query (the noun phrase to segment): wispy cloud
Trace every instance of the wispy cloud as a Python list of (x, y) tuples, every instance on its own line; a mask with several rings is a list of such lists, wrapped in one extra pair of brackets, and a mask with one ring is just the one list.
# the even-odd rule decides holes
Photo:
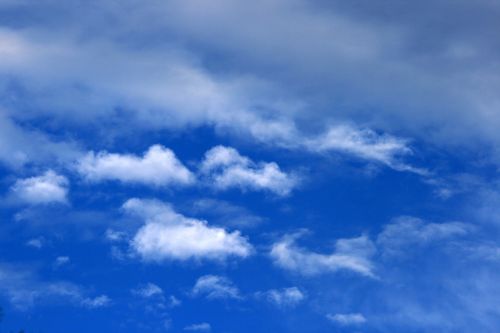
[(370, 277), (375, 277), (374, 269), (374, 265), (371, 259), (375, 251), (373, 243), (369, 240), (367, 236), (361, 236), (357, 238), (345, 239), (339, 239), (336, 243), (336, 249), (333, 253), (329, 254), (316, 253), (304, 248), (300, 247), (295, 244), (299, 234), (287, 235), (277, 242), (273, 244), (270, 255), (274, 262), (277, 266), (290, 271), (305, 275), (315, 275), (327, 273), (331, 273), (344, 270), (353, 272)]
[(224, 277), (220, 276), (212, 275), (207, 275), (199, 277), (192, 289), (192, 294), (195, 296), (201, 296), (205, 297), (209, 299), (242, 299), (239, 289), (228, 279)]

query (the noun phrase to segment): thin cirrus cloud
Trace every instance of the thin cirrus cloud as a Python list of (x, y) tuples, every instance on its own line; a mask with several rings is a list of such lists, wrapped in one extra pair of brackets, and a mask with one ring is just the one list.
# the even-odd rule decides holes
[(376, 241), (377, 245), (381, 250), (383, 255), (389, 256), (398, 255), (404, 255), (409, 247), (414, 250), (431, 243), (438, 241), (442, 242), (446, 240), (459, 238), (470, 234), (474, 229), (472, 225), (466, 223), (460, 222), (431, 223), (415, 217), (407, 216), (397, 217), (392, 223), (385, 225), (381, 233), (378, 234)]
[(208, 323), (204, 322), (202, 323), (192, 324), (185, 327), (184, 328), (185, 331), (198, 332), (207, 332), (211, 331), (211, 325)]
[(69, 182), (66, 177), (59, 175), (52, 170), (48, 170), (43, 175), (17, 180), (10, 190), (12, 195), (18, 200), (25, 203), (35, 205), (52, 204), (50, 203), (66, 204), (68, 201), (67, 197), (68, 193)]
[(77, 171), (86, 178), (91, 181), (116, 180), (125, 183), (139, 183), (156, 186), (179, 185), (187, 185), (194, 182), (194, 175), (178, 160), (173, 151), (160, 145), (153, 145), (140, 157), (133, 155), (102, 152), (97, 153), (91, 152), (77, 162)]
[(268, 163), (264, 162), (256, 163), (252, 161), (247, 157), (240, 155), (236, 149), (223, 146), (217, 146), (206, 152), (204, 160), (202, 161), (200, 169), (202, 174), (207, 176), (211, 184), (217, 189), (225, 190), (231, 188), (238, 188), (242, 190), (252, 189), (253, 190), (268, 191), (278, 195), (284, 196), (288, 195), (297, 184), (298, 181), (296, 176), (283, 172), (277, 164), (273, 162)]
[(226, 277), (214, 275), (206, 275), (199, 277), (192, 289), (191, 294), (196, 297), (205, 297), (208, 299), (242, 299), (239, 289), (228, 279)]
[(364, 235), (356, 238), (346, 239), (339, 239), (336, 243), (336, 249), (333, 253), (329, 254), (316, 253), (296, 245), (296, 241), (300, 234), (295, 234), (285, 236), (280, 240), (272, 245), (270, 256), (273, 260), (276, 266), (292, 272), (307, 276), (312, 276), (340, 271), (351, 271), (369, 277), (375, 277), (374, 269), (374, 265), (371, 259), (375, 252), (375, 248), (372, 242)]
[(143, 260), (157, 262), (172, 260), (207, 259), (212, 260), (223, 260), (230, 257), (245, 258), (252, 254), (253, 248), (245, 237), (237, 231), (230, 232), (220, 227), (211, 226), (205, 221), (186, 217), (174, 211), (170, 205), (152, 200), (134, 199), (127, 200), (123, 206), (124, 211), (137, 215), (145, 220), (145, 224), (138, 230), (131, 242), (131, 247)]
[(343, 326), (358, 325), (364, 324), (367, 320), (366, 319), (362, 314), (358, 313), (351, 313), (343, 314), (337, 313), (339, 314), (329, 314), (325, 317), (331, 321)]
[(94, 297), (90, 297), (81, 286), (65, 281), (50, 281), (42, 280), (31, 270), (24, 267), (20, 267), (15, 265), (0, 263), (0, 293), (16, 308), (22, 310), (26, 310), (42, 303), (53, 301), (65, 303), (69, 303), (73, 305), (92, 309), (106, 306), (111, 303), (111, 299), (106, 295), (102, 295)]

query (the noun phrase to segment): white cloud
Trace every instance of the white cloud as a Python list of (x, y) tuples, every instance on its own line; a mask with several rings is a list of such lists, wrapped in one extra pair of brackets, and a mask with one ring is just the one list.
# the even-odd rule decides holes
[(313, 252), (295, 245), (298, 235), (287, 235), (281, 240), (273, 244), (270, 255), (276, 265), (287, 270), (309, 276), (332, 272), (336, 272), (340, 270), (345, 270), (355, 272), (368, 277), (374, 277), (373, 264), (370, 258), (374, 253), (375, 249), (371, 241), (365, 236), (361, 236), (357, 238), (345, 239), (339, 239), (336, 243), (336, 250), (331, 254), (324, 254)]
[(57, 267), (59, 267), (69, 263), (70, 262), (70, 258), (67, 256), (59, 256), (55, 259), (54, 264), (54, 266)]
[(97, 154), (90, 152), (78, 161), (77, 166), (77, 171), (90, 181), (117, 180), (126, 183), (139, 183), (156, 186), (179, 185), (187, 185), (194, 182), (194, 176), (177, 158), (171, 150), (160, 145), (153, 145), (140, 157), (134, 155), (100, 152)]
[(39, 249), (41, 249), (43, 246), (43, 242), (44, 244), (43, 238), (39, 237), (41, 238), (35, 238), (31, 239), (26, 242), (26, 245), (32, 247)]
[(363, 324), (366, 322), (366, 318), (361, 314), (357, 313), (351, 313), (347, 314), (328, 314), (327, 317), (330, 320), (344, 326), (353, 325), (358, 325)]
[(11, 188), (11, 192), (17, 199), (30, 204), (68, 203), (67, 202), (68, 187), (69, 183), (66, 177), (56, 174), (53, 170), (49, 170), (43, 174), (44, 175), (23, 179), (19, 179)]
[(141, 286), (136, 289), (132, 290), (132, 293), (138, 296), (145, 298), (149, 298), (163, 295), (163, 290), (157, 285), (152, 283), (148, 283), (145, 285)]
[(119, 242), (124, 240), (127, 238), (127, 234), (125, 232), (113, 230), (114, 229), (107, 229), (105, 233), (105, 239), (111, 242)]
[(331, 151), (347, 154), (370, 161), (378, 162), (402, 171), (411, 171), (419, 173), (426, 173), (423, 169), (414, 168), (399, 161), (401, 156), (412, 154), (412, 150), (408, 146), (407, 141), (399, 138), (387, 135), (381, 135), (369, 129), (359, 129), (349, 125), (337, 125), (329, 128), (326, 133), (318, 137), (311, 139), (305, 139), (303, 143), (306, 149), (320, 153)]
[(211, 331), (211, 326), (209, 323), (205, 323), (206, 322), (202, 323), (194, 324), (184, 327), (184, 330), (189, 331), (197, 331), (206, 332)]
[(168, 205), (160, 202), (136, 199), (130, 199), (123, 206), (124, 210), (139, 215), (147, 221), (138, 231), (131, 242), (132, 248), (146, 261), (182, 260), (195, 259), (214, 259), (221, 260), (230, 257), (248, 257), (252, 251), (252, 247), (248, 242), (246, 238), (242, 237), (238, 231), (229, 232), (222, 228), (210, 226), (206, 221), (186, 217), (177, 213)]
[(24, 267), (0, 263), (0, 293), (4, 295), (14, 307), (25, 310), (40, 303), (49, 302), (61, 302), (89, 308), (97, 308), (109, 304), (110, 299), (104, 295), (93, 298), (88, 297), (82, 287), (70, 282), (64, 281), (48, 281), (40, 280), (34, 272)]
[(78, 157), (81, 153), (77, 145), (72, 142), (68, 142), (54, 141), (47, 135), (41, 132), (26, 129), (20, 126), (0, 109), (0, 162), (9, 167), (15, 169), (21, 168), (27, 164), (34, 163), (38, 164), (55, 163), (62, 164), (67, 163)]
[[(187, 128), (191, 126), (210, 125), (234, 135), (249, 137), (258, 142), (290, 149), (321, 153), (328, 151), (335, 151), (383, 163), (398, 170), (419, 171), (399, 161), (399, 157), (411, 153), (405, 141), (388, 135), (379, 135), (370, 130), (362, 130), (346, 125), (329, 126), (327, 121), (325, 133), (317, 137), (301, 132), (297, 127), (297, 116), (308, 111), (311, 118), (316, 118), (315, 114), (303, 106), (307, 103), (299, 99), (293, 98), (275, 85), (250, 76), (228, 76), (222, 79), (200, 67), (196, 61), (189, 61), (185, 51), (167, 50), (146, 53), (123, 48), (110, 41), (90, 41), (81, 45), (74, 42), (50, 39), (42, 42), (30, 34), (4, 30), (0, 35), (9, 45), (18, 45), (9, 49), (16, 54), (16, 61), (10, 64), (9, 71), (13, 70), (29, 82), (43, 80), (47, 76), (52, 79), (45, 82), (48, 91), (59, 91), (63, 86), (68, 91), (55, 97), (38, 96), (35, 89), (33, 99), (46, 106), (43, 110), (67, 121), (72, 121), (76, 118), (82, 122), (105, 118), (112, 119), (116, 117), (115, 107), (125, 104), (130, 111), (119, 114), (142, 129), (173, 128)], [(261, 179), (266, 176), (276, 177), (280, 171), (275, 164), (262, 164), (261, 175), (239, 171), (237, 177)], [(41, 67), (51, 68), (49, 64), (66, 64), (67, 70), (62, 74), (53, 76), (53, 72), (47, 73)], [(92, 100), (71, 88), (75, 81), (89, 88)], [(103, 54), (113, 61), (104, 66), (94, 61)], [(73, 109), (71, 120), (67, 119), (68, 113), (62, 110)], [(263, 110), (273, 110), (273, 116)], [(75, 103), (73, 99), (79, 99), (82, 103)], [(61, 98), (66, 95), (73, 98)], [(115, 73), (122, 73), (118, 78)], [(51, 104), (57, 99), (56, 105)]]
[(263, 292), (257, 292), (256, 295), (257, 297), (266, 299), (269, 302), (279, 307), (294, 307), (301, 303), (306, 297), (302, 291), (296, 287), (291, 287), (289, 288), (277, 289), (273, 289)]
[(238, 289), (231, 281), (224, 277), (212, 275), (206, 275), (199, 278), (196, 282), (192, 290), (192, 294), (195, 296), (203, 296), (209, 299), (240, 299), (242, 298)]
[(200, 168), (202, 173), (208, 176), (209, 180), (215, 188), (222, 190), (235, 187), (244, 190), (266, 190), (282, 196), (288, 195), (298, 182), (297, 178), (280, 170), (279, 166), (273, 162), (267, 163), (265, 162), (255, 163), (247, 157), (240, 155), (236, 149), (229, 147), (221, 146), (217, 146), (207, 151)]
[(108, 306), (111, 304), (111, 300), (108, 296), (104, 295), (103, 295), (92, 298), (84, 298), (81, 302), (82, 305), (88, 308), (99, 308)]
[(392, 223), (384, 226), (382, 231), (377, 238), (377, 244), (381, 249), (385, 255), (395, 255), (404, 253), (403, 249), (412, 248), (419, 246), (425, 245), (432, 242), (459, 237), (470, 233), (473, 229), (471, 225), (459, 222), (437, 223), (427, 223), (420, 219), (413, 217), (399, 217)]

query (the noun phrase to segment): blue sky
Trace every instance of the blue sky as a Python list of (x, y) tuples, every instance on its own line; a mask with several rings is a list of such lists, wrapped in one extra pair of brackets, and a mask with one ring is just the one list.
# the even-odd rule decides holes
[(3, 310), (0, 331), (63, 332), (495, 332), (500, 325), (500, 176), (499, 51), (500, 5), (493, 1), (304, 1), (300, 0), (236, 1), (222, 0), (110, 1), (0, 0), (0, 305)]

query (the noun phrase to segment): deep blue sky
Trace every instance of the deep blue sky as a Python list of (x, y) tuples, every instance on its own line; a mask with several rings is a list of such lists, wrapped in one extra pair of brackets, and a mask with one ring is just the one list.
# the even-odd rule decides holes
[(0, 306), (3, 310), (0, 332), (182, 332), (496, 332), (500, 326), (500, 177), (499, 43), (500, 5), (493, 1), (304, 1), (300, 0), (242, 1), (217, 0), (109, 1), (0, 0)]

